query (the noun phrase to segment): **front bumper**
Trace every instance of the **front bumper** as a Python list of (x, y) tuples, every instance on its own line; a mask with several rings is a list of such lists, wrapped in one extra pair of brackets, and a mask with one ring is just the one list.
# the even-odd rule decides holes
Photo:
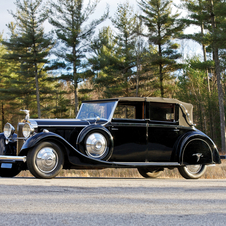
[(19, 162), (26, 162), (26, 156), (12, 156), (4, 155), (0, 155), (0, 162), (8, 163)]

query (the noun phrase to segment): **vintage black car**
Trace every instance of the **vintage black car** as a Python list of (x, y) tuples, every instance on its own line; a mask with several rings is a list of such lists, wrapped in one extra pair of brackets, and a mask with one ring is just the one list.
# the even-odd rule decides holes
[(154, 97), (120, 97), (120, 98), (86, 101), (83, 102), (76, 118), (77, 119), (30, 119), (28, 110), (24, 122), (18, 124), (17, 131), (15, 135), (15, 128), (9, 123), (5, 123), (4, 132), (0, 134), (0, 176), (5, 177), (12, 177), (18, 174), (22, 170), (28, 170), (37, 178), (52, 178), (58, 175), (61, 169), (92, 169), (115, 168), (137, 168), (140, 174), (144, 177), (158, 177), (161, 172), (166, 168), (172, 169), (177, 168), (182, 176), (187, 179), (197, 179), (203, 175), (207, 165), (222, 163), (216, 146), (212, 140), (202, 132), (195, 128), (195, 124), (193, 124), (193, 105), (173, 99)]

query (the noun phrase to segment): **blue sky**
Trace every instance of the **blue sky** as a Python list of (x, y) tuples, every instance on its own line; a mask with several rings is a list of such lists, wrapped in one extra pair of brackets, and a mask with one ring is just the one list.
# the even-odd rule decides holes
[[(8, 10), (12, 10), (14, 12), (16, 11), (15, 0), (0, 0), (1, 3), (0, 12), (1, 17), (0, 22), (0, 32), (2, 33), (4, 29), (4, 37), (8, 36), (7, 35), (8, 30), (6, 26), (6, 24), (12, 21), (14, 21), (13, 17), (8, 13)], [(107, 3), (109, 6), (110, 12), (110, 16), (114, 16), (118, 4), (126, 2), (126, 0), (101, 0), (96, 9), (94, 14), (91, 17), (91, 19), (98, 18), (102, 15), (105, 10)], [(190, 41), (186, 41), (185, 43), (184, 41), (185, 54), (192, 55), (195, 53), (198, 54), (202, 53), (199, 45), (195, 43)], [(139, 7), (137, 5), (137, 1), (135, 0), (128, 0), (131, 6), (134, 6), (135, 13), (139, 11)], [(101, 28), (102, 26), (106, 26), (111, 24), (109, 19), (103, 23), (98, 27)], [(45, 28), (46, 32), (51, 30), (51, 26), (47, 23), (45, 23)], [(191, 29), (186, 29), (186, 33), (191, 33), (195, 31), (195, 28), (189, 28)], [(89, 0), (85, 0), (85, 2), (89, 3)], [(179, 0), (174, 0), (174, 2), (179, 2)], [(43, 2), (49, 1), (47, 0), (43, 0)]]
[[(4, 29), (4, 36), (6, 36), (8, 31), (7, 30), (6, 24), (14, 20), (12, 16), (8, 13), (8, 10), (12, 10), (14, 12), (16, 11), (16, 7), (14, 3), (16, 1), (14, 0), (0, 0), (1, 3), (0, 12), (1, 17), (0, 22), (0, 31), (1, 33)], [(103, 13), (106, 7), (106, 4), (108, 4), (110, 9), (110, 16), (113, 16), (117, 8), (117, 4), (122, 3), (127, 1), (125, 0), (101, 0), (97, 7), (95, 13), (91, 16), (94, 17), (99, 18)], [(129, 0), (130, 5), (133, 5), (135, 9), (138, 8), (137, 5), (136, 0)], [(104, 25), (111, 23), (108, 21), (110, 20), (106, 21)], [(48, 31), (49, 29), (48, 24), (47, 23), (46, 28)], [(84, 1), (88, 3), (88, 0), (86, 0)], [(44, 0), (45, 2), (47, 1), (45, 0)]]

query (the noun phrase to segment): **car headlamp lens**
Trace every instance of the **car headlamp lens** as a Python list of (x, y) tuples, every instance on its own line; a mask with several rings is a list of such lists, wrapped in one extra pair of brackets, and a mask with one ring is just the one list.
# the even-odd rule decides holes
[(26, 123), (25, 123), (22, 129), (23, 136), (26, 138), (27, 138), (34, 132), (34, 128), (30, 125), (32, 124)]
[(3, 129), (5, 137), (8, 139), (9, 138), (14, 134), (15, 130), (15, 129), (10, 123), (6, 123), (4, 127), (4, 131)]

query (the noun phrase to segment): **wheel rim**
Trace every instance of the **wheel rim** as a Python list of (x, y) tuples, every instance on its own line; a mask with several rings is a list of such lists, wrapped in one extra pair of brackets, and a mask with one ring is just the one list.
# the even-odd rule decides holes
[(104, 156), (106, 152), (107, 148), (107, 141), (103, 135), (99, 133), (94, 133), (89, 136), (88, 137), (86, 141), (86, 152), (88, 155), (89, 156), (95, 158), (100, 158)]
[(187, 165), (186, 167), (187, 171), (191, 174), (198, 174), (202, 168), (202, 165)]
[(56, 151), (52, 148), (48, 147), (44, 147), (46, 148), (42, 148), (37, 154), (36, 159), (36, 165), (41, 172), (46, 173), (50, 173), (57, 167), (58, 163), (58, 155)]

